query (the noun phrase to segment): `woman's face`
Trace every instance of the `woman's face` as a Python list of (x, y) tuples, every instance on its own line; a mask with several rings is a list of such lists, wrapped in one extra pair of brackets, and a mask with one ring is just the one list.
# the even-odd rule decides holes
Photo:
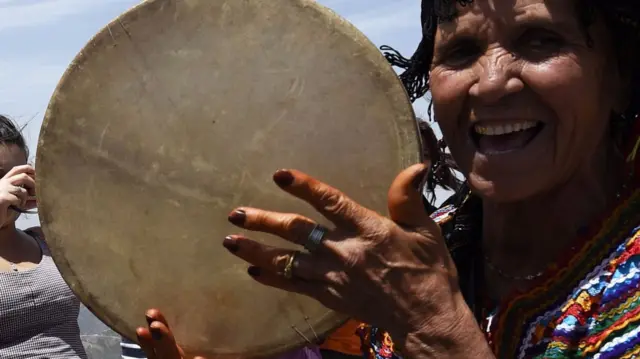
[[(18, 146), (13, 144), (9, 145), (0, 144), (0, 178), (4, 177), (12, 168), (23, 165), (27, 164), (26, 156), (25, 151)], [(11, 217), (7, 219), (7, 222), (3, 223), (2, 226), (3, 228), (15, 222), (21, 214), (15, 211), (10, 211)]]
[(593, 46), (587, 46), (587, 36), (578, 19), (574, 2), (565, 0), (477, 0), (465, 7), (458, 6), (458, 16), (452, 21), (439, 24), (435, 41), (434, 56), (430, 76), (435, 115), (453, 155), (475, 192), (487, 199), (500, 202), (518, 201), (552, 189), (565, 182), (584, 167), (590, 166), (595, 150), (608, 144), (607, 127), (611, 111), (623, 109), (621, 84), (607, 29), (597, 20), (589, 29)]

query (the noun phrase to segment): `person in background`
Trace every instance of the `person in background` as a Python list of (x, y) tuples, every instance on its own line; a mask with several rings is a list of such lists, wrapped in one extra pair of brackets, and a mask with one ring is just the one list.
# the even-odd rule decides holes
[(87, 359), (81, 340), (77, 321), (80, 308), (80, 303), (63, 279), (51, 257), (42, 231), (37, 226), (24, 231), (16, 229), (16, 222), (21, 212), (36, 208), (35, 191), (35, 169), (27, 164), (29, 152), (23, 136), (17, 126), (8, 117), (0, 115), (0, 359), (30, 359), (37, 358), (60, 359)]

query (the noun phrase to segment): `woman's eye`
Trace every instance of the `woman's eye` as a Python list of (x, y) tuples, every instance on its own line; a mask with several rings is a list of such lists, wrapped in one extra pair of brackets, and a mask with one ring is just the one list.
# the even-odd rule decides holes
[(481, 51), (479, 46), (474, 43), (465, 41), (454, 45), (443, 51), (437, 62), (443, 65), (453, 68), (462, 68), (467, 66), (474, 62), (479, 56)]
[(516, 51), (522, 56), (540, 60), (554, 55), (561, 51), (564, 45), (564, 41), (559, 36), (547, 31), (527, 31), (517, 40)]

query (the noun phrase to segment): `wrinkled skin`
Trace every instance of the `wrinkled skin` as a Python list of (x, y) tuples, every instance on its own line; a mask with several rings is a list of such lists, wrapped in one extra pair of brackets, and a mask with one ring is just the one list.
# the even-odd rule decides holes
[[(390, 218), (382, 216), (359, 205), (337, 190), (303, 173), (293, 170), (278, 171), (273, 179), (284, 191), (307, 202), (335, 224), (336, 228), (328, 233), (321, 248), (313, 254), (299, 255), (294, 269), (295, 277), (292, 281), (281, 276), (290, 250), (270, 247), (245, 237), (235, 235), (225, 238), (224, 245), (230, 252), (250, 263), (249, 273), (258, 283), (314, 297), (330, 309), (350, 314), (356, 318), (388, 328), (399, 345), (409, 351), (434, 351), (440, 358), (453, 357), (459, 358), (488, 351), (484, 338), (475, 325), (475, 320), (466, 306), (458, 288), (456, 271), (437, 226), (424, 211), (420, 190), (416, 186), (425, 174), (427, 166), (421, 164), (410, 167), (398, 176), (388, 192)], [(315, 224), (312, 220), (297, 214), (277, 213), (254, 208), (243, 207), (235, 210), (229, 216), (230, 222), (244, 229), (278, 235), (287, 240), (299, 244), (304, 241)], [(153, 341), (144, 341), (147, 353), (164, 352), (156, 358), (182, 358), (180, 352), (172, 346), (173, 337), (151, 348)], [(377, 309), (382, 307), (390, 314), (383, 317)], [(433, 344), (425, 349), (421, 343), (426, 340)], [(141, 328), (137, 333), (146, 335), (148, 329)], [(413, 294), (406, 296), (405, 291), (410, 288)], [(426, 339), (421, 337), (426, 330), (429, 334)], [(468, 347), (470, 342), (478, 342), (476, 346)], [(151, 324), (156, 326), (164, 328), (162, 324)], [(450, 349), (455, 342), (455, 350)]]
[[(610, 35), (602, 22), (597, 22), (589, 29), (594, 47), (588, 48), (585, 35), (577, 19), (574, 1), (509, 0), (505, 1), (477, 1), (467, 9), (462, 9), (457, 21), (441, 24), (437, 32), (434, 57), (430, 75), (434, 108), (440, 126), (454, 158), (476, 193), (490, 201), (503, 202), (520, 201), (551, 190), (565, 183), (586, 167), (593, 166), (594, 155), (610, 144), (607, 140), (609, 115), (612, 110), (620, 113), (625, 109), (624, 92), (616, 59), (611, 48)], [(469, 137), (470, 128), (477, 123), (513, 122), (519, 120), (541, 121), (545, 128), (531, 143), (521, 150), (501, 155), (488, 155), (479, 150)]]

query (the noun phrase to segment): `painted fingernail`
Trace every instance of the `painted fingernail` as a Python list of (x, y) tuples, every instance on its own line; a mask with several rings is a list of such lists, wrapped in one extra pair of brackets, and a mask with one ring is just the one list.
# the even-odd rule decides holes
[(256, 277), (260, 276), (261, 273), (261, 269), (260, 268), (255, 266), (250, 266), (247, 271), (250, 276), (255, 278)]
[(426, 167), (420, 171), (414, 178), (412, 184), (413, 186), (416, 190), (420, 191), (422, 190), (426, 180), (426, 177), (430, 169), (429, 167)]
[(155, 328), (151, 328), (150, 330), (151, 332), (152, 338), (157, 341), (161, 340), (162, 338), (162, 334), (160, 330)]
[(246, 217), (246, 213), (242, 210), (236, 210), (230, 214), (228, 218), (229, 222), (237, 226), (241, 226), (244, 224)]
[(294, 176), (287, 170), (279, 170), (273, 175), (273, 179), (276, 184), (281, 187), (287, 187), (291, 185), (294, 181)]
[(237, 252), (239, 248), (238, 244), (236, 239), (230, 236), (227, 236), (223, 241), (223, 246), (228, 250), (233, 253)]

